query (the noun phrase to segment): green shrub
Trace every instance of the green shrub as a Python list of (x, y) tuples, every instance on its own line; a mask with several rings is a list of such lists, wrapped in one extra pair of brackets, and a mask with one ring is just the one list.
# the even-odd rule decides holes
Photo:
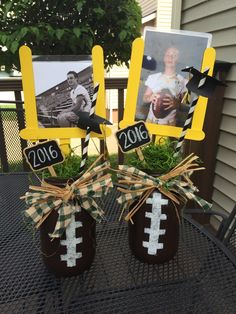
[(68, 55), (91, 54), (91, 48), (97, 44), (101, 45), (104, 49), (105, 61), (106, 66), (110, 66), (114, 64), (120, 65), (124, 61), (127, 65), (130, 58), (131, 46), (133, 40), (140, 36), (141, 24), (141, 10), (136, 0), (118, 0), (114, 1), (100, 0), (71, 0), (67, 1), (49, 0), (44, 1), (26, 0), (7, 0), (1, 2), (0, 7), (0, 46), (7, 47), (8, 51), (4, 51), (0, 48), (0, 54), (1, 64), (8, 66), (8, 71), (14, 63), (19, 68), (18, 50), (20, 46), (26, 44), (31, 48), (34, 55)]

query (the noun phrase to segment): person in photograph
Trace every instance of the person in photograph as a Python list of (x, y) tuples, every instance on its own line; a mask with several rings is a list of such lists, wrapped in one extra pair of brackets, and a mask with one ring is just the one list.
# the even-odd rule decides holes
[(176, 73), (176, 66), (179, 59), (179, 50), (175, 47), (170, 47), (165, 50), (164, 56), (164, 71), (149, 75), (145, 83), (146, 88), (144, 94), (143, 99), (144, 103), (150, 103), (149, 111), (147, 117), (146, 122), (158, 124), (163, 125), (167, 125), (178, 126), (182, 124), (181, 118), (181, 114), (179, 114), (183, 108), (181, 108), (181, 101), (186, 91), (186, 81), (182, 75)]
[(65, 109), (58, 115), (57, 120), (60, 127), (68, 127), (72, 125), (73, 124), (77, 124), (77, 123), (79, 119), (79, 112), (89, 112), (91, 107), (91, 100), (88, 92), (83, 86), (78, 83), (78, 74), (74, 71), (69, 71), (67, 74), (67, 81), (71, 89), (70, 93), (70, 97), (72, 101), (72, 106), (69, 108)]

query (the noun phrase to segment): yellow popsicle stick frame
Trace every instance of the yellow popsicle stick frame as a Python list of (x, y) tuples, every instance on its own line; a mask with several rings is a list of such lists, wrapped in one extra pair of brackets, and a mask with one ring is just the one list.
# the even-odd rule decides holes
[[(35, 141), (42, 139), (60, 139), (61, 144), (68, 143), (69, 138), (85, 138), (86, 134), (86, 131), (75, 127), (65, 128), (39, 128), (38, 125), (36, 103), (34, 78), (31, 49), (26, 46), (22, 46), (19, 51), (21, 66), (23, 90), (24, 92), (25, 112), (26, 128), (20, 131), (20, 136), (25, 139)], [(104, 67), (103, 48), (97, 45), (93, 47), (92, 52), (93, 74), (93, 81), (99, 83), (99, 90), (97, 98), (95, 113), (101, 117), (106, 118), (105, 97)], [(100, 125), (102, 134), (91, 132), (91, 137), (103, 138), (107, 136), (111, 135), (111, 130), (104, 125)]]
[[(135, 117), (138, 94), (141, 74), (143, 56), (144, 52), (144, 41), (142, 38), (138, 38), (133, 42), (128, 82), (125, 106), (123, 119), (120, 123), (120, 127), (124, 128), (136, 122)], [(207, 98), (200, 96), (195, 109), (193, 117), (192, 124), (191, 128), (187, 131), (185, 138), (199, 141), (204, 139), (205, 135), (203, 131), (203, 127), (206, 110), (207, 102)], [(147, 128), (151, 134), (156, 135), (180, 138), (182, 127), (178, 127), (166, 125), (161, 125), (150, 123), (146, 123)], [(216, 55), (214, 48), (206, 48), (204, 53), (202, 65), (202, 71), (207, 68), (210, 68), (208, 75), (212, 76), (213, 72)]]

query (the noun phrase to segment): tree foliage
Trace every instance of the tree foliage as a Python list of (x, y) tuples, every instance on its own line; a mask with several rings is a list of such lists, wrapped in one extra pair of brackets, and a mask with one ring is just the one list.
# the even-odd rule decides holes
[(0, 9), (0, 23), (1, 27), (0, 36), (0, 46), (7, 47), (7, 51), (0, 50), (0, 63), (10, 67), (12, 64), (19, 65), (18, 50), (20, 46), (26, 44), (31, 48), (34, 55), (49, 54), (60, 55), (91, 54), (91, 47), (97, 44), (102, 46), (104, 50), (105, 60), (106, 67), (115, 64), (127, 63), (130, 57), (131, 47), (132, 42), (135, 38), (140, 36), (141, 24), (141, 11), (139, 6), (135, 0), (63, 0), (43, 0), (39, 1), (35, 0), (6, 0), (1, 2)]

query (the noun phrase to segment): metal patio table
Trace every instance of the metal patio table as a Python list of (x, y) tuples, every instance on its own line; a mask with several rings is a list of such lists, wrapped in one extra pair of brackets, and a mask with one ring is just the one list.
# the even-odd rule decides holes
[(24, 225), (22, 211), (26, 205), (18, 198), (28, 190), (29, 180), (29, 175), (24, 173), (17, 174), (0, 174), (0, 299), (0, 313), (163, 313), (236, 313), (236, 266), (235, 259), (221, 244), (188, 221), (183, 219), (181, 229), (179, 250), (174, 259), (166, 263), (158, 265), (149, 265), (140, 262), (132, 256), (128, 246), (128, 239), (127, 224), (118, 222), (120, 211), (115, 199), (117, 193), (116, 189), (104, 199), (107, 221), (97, 225), (97, 247), (96, 256), (91, 268), (80, 276), (68, 278), (56, 278), (46, 270), (41, 258), (38, 236), (34, 236)]

